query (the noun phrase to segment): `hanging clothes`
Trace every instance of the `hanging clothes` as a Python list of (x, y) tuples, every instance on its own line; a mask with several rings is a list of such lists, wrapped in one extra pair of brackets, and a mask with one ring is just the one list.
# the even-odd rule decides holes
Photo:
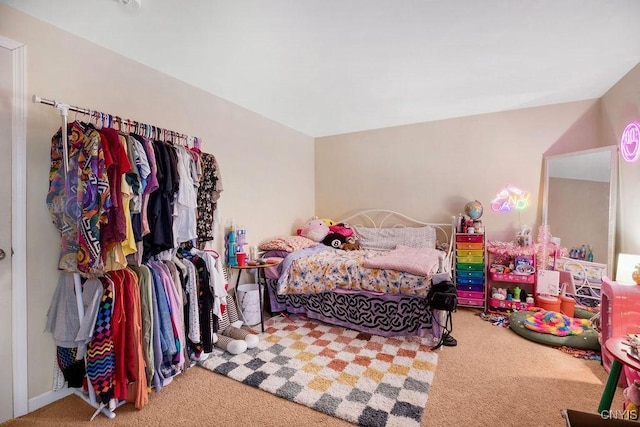
[[(82, 387), (85, 375), (90, 382), (99, 402), (108, 405), (115, 400), (133, 402), (137, 410), (147, 404), (150, 389), (157, 391), (171, 382), (174, 376), (190, 367), (189, 359), (212, 351), (214, 334), (225, 307), (228, 286), (217, 260), (204, 252), (195, 252), (187, 258), (174, 257), (180, 243), (202, 241), (199, 229), (206, 229), (207, 239), (213, 239), (213, 224), (206, 224), (208, 217), (212, 222), (222, 186), (215, 157), (183, 146), (92, 124), (73, 122), (67, 126), (69, 170), (63, 168), (62, 129), (51, 138), (51, 161), (47, 208), (62, 237), (59, 267), (62, 272), (48, 312), (46, 330), (52, 333), (57, 346), (57, 364), (70, 387)], [(86, 313), (80, 322), (74, 276), (78, 273), (82, 274), (82, 299)], [(202, 200), (206, 206), (204, 219), (199, 216)], [(201, 194), (203, 184), (207, 189)]]
[[(131, 165), (125, 150), (120, 141), (118, 131), (114, 129), (103, 127), (98, 131), (102, 138), (103, 149), (107, 152), (112, 159), (112, 163), (107, 165), (107, 172), (108, 180), (111, 191), (111, 208), (108, 212), (108, 223), (101, 225), (101, 238), (103, 257), (107, 271), (119, 269), (117, 266), (122, 264), (117, 261), (125, 257), (119, 244), (126, 238), (126, 223), (124, 207), (122, 205), (122, 194), (121, 189), (122, 177), (131, 170)], [(111, 266), (107, 267), (108, 263), (107, 258), (111, 259)], [(107, 254), (111, 252), (109, 256)]]
[(113, 282), (108, 277), (104, 276), (100, 278), (103, 288), (103, 293), (94, 328), (93, 336), (88, 346), (86, 359), (87, 375), (93, 386), (98, 400), (104, 404), (108, 404), (114, 395), (114, 380), (115, 360), (114, 347), (111, 332), (111, 322), (114, 299), (113, 289), (114, 290)]
[(191, 167), (195, 160), (185, 147), (179, 146), (175, 148), (177, 156), (177, 170), (179, 177), (179, 184), (174, 209), (173, 231), (174, 243), (173, 247), (177, 247), (182, 243), (194, 240), (198, 237), (196, 216), (197, 206), (197, 188), (199, 185), (198, 176), (194, 174), (195, 168)]
[(87, 280), (82, 287), (82, 301), (85, 308), (85, 314), (81, 323), (77, 307), (74, 278), (71, 273), (61, 273), (47, 315), (47, 320), (45, 331), (52, 333), (57, 347), (57, 361), (66, 381), (68, 381), (70, 387), (82, 387), (82, 378), (86, 375), (84, 359), (87, 344), (91, 339), (103, 291), (101, 283), (97, 280)]
[(177, 174), (176, 170), (177, 162), (173, 162), (172, 151), (168, 145), (160, 141), (154, 141), (153, 145), (157, 169), (156, 173), (159, 185), (158, 189), (150, 195), (147, 210), (148, 223), (150, 232), (143, 238), (144, 246), (143, 262), (151, 258), (151, 257), (174, 247), (173, 228), (173, 202), (175, 193), (178, 189)]
[(149, 385), (153, 382), (154, 368), (153, 335), (153, 324), (154, 320), (153, 316), (151, 282), (151, 273), (146, 265), (139, 266), (130, 266), (131, 270), (138, 276), (138, 289), (140, 298), (141, 334), (142, 350), (146, 377), (146, 381)]
[(217, 209), (217, 202), (223, 189), (222, 186), (220, 172), (216, 159), (212, 154), (203, 153), (199, 153), (202, 164), (202, 176), (197, 195), (198, 212), (197, 223), (198, 242), (201, 244), (210, 241), (214, 240), (214, 228), (215, 213)]
[(51, 161), (48, 192), (46, 202), (53, 221), (61, 234), (61, 251), (59, 261), (59, 270), (89, 274), (101, 274), (104, 270), (104, 264), (101, 257), (100, 226), (108, 221), (108, 210), (111, 206), (110, 191), (104, 155), (102, 148), (100, 134), (92, 127), (86, 126), (78, 122), (73, 122), (67, 126), (69, 151), (68, 160), (69, 170), (65, 172), (63, 159), (62, 134), (60, 129), (51, 140)]

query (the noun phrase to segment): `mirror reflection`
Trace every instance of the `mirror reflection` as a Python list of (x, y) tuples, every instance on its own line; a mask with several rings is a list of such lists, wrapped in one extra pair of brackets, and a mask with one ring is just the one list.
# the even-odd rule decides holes
[(543, 209), (543, 223), (547, 224), (552, 235), (561, 239), (560, 245), (568, 250), (571, 257), (608, 265), (608, 271), (612, 271), (613, 264), (615, 221), (615, 178), (617, 174), (617, 165), (616, 146), (546, 157), (546, 184)]

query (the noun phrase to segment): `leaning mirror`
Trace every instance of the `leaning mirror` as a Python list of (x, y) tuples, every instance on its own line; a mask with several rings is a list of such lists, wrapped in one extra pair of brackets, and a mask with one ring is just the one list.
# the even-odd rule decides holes
[[(547, 225), (552, 236), (560, 238), (560, 245), (568, 251), (567, 256), (560, 260), (559, 269), (572, 270), (574, 279), (578, 279), (576, 286), (595, 284), (598, 291), (600, 281), (598, 276), (612, 271), (614, 259), (617, 178), (617, 146), (601, 148), (545, 157), (545, 182), (543, 202), (543, 223)], [(599, 300), (599, 292), (595, 291), (592, 295)]]

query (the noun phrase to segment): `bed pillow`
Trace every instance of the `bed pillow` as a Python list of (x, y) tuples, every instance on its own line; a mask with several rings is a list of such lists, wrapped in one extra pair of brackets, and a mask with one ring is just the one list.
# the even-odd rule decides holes
[(365, 259), (364, 263), (364, 267), (370, 268), (387, 269), (405, 272), (419, 276), (429, 277), (438, 272), (440, 257), (444, 255), (442, 251), (430, 248), (415, 248), (399, 245), (398, 244), (397, 248), (381, 255)]
[(272, 238), (260, 244), (259, 249), (265, 251), (283, 251), (290, 253), (296, 250), (307, 248), (319, 244), (316, 242), (303, 236), (282, 236), (280, 237)]
[(436, 232), (434, 228), (430, 226), (418, 227), (380, 228), (372, 228), (357, 226), (353, 227), (359, 239), (361, 248), (366, 249), (390, 250), (395, 248), (399, 245), (416, 248), (435, 248), (436, 244)]

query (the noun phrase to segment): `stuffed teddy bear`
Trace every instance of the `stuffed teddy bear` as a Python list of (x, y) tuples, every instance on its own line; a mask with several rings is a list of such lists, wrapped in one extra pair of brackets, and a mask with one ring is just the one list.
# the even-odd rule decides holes
[(625, 399), (624, 408), (628, 415), (628, 419), (637, 420), (640, 413), (640, 380), (635, 380), (634, 382), (623, 390), (623, 395)]
[(352, 250), (360, 250), (360, 245), (359, 240), (355, 237), (357, 236), (349, 236), (348, 238), (347, 236), (345, 243), (343, 243), (340, 247), (340, 249), (347, 250), (347, 251)]

